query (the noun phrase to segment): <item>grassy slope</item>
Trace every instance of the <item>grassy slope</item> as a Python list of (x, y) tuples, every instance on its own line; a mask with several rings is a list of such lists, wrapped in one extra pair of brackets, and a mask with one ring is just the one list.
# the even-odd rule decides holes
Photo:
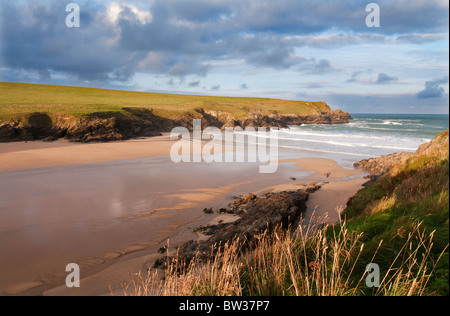
[[(405, 164), (394, 167), (389, 173), (359, 192), (354, 197), (344, 213), (347, 219), (347, 229), (364, 233), (363, 237), (366, 247), (365, 254), (367, 261), (382, 240), (382, 245), (378, 251), (378, 263), (385, 271), (390, 266), (402, 247), (407, 236), (414, 231), (415, 227), (420, 223), (420, 229), (427, 235), (433, 234), (433, 245), (428, 262), (430, 266), (447, 246), (449, 241), (449, 146), (448, 141), (449, 131), (447, 130), (436, 137), (435, 141), (440, 144), (421, 154), (408, 160)], [(429, 284), (428, 292), (448, 295), (449, 259), (447, 248)], [(418, 240), (414, 238), (413, 243), (417, 244)]]
[(96, 112), (123, 112), (122, 107), (136, 107), (152, 109), (156, 115), (164, 117), (171, 117), (193, 112), (197, 109), (228, 112), (236, 119), (247, 117), (250, 111), (257, 110), (265, 114), (271, 114), (275, 113), (305, 115), (311, 114), (317, 109), (324, 111), (330, 111), (329, 106), (322, 102), (287, 101), (283, 100), (258, 98), (219, 97), (206, 96), (178, 95), (96, 89), (86, 88), (29, 84), (0, 82), (0, 121), (18, 118), (37, 112), (52, 114), (63, 114), (81, 116)]

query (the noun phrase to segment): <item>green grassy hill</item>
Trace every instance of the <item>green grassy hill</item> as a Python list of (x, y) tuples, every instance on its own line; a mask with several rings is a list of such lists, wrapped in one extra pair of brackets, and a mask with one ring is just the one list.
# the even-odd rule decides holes
[(324, 102), (291, 101), (274, 99), (201, 96), (135, 92), (74, 87), (13, 83), (0, 82), (0, 142), (39, 140), (44, 139), (53, 140), (64, 137), (78, 142), (124, 140), (136, 137), (143, 137), (159, 135), (163, 132), (170, 132), (174, 127), (181, 126), (191, 128), (193, 118), (202, 119), (203, 126), (212, 126), (220, 128), (241, 126), (242, 127), (286, 127), (290, 125), (313, 124), (344, 124), (349, 122), (352, 116), (339, 110), (334, 111)]
[(332, 110), (325, 102), (290, 101), (274, 99), (258, 98), (223, 97), (184, 95), (137, 92), (61, 86), (0, 82), (0, 120), (4, 121), (37, 112), (41, 113), (82, 116), (97, 112), (124, 112), (122, 108), (126, 107), (131, 108), (135, 107), (151, 110), (157, 115), (163, 117), (179, 116), (188, 113), (193, 113), (198, 109), (226, 112), (238, 119), (246, 117), (253, 111), (260, 111), (264, 116), (276, 113), (302, 115), (312, 115), (318, 110), (327, 112)]

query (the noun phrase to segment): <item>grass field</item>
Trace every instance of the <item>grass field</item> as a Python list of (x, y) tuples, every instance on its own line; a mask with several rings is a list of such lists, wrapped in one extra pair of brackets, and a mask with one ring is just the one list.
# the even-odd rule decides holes
[(286, 114), (309, 115), (318, 110), (330, 112), (329, 106), (324, 102), (288, 101), (284, 100), (261, 98), (247, 98), (183, 95), (152, 93), (111, 90), (61, 86), (0, 82), (0, 121), (5, 121), (26, 116), (32, 113), (40, 113), (81, 116), (97, 112), (123, 112), (122, 107), (136, 107), (150, 109), (157, 115), (168, 118), (194, 112), (197, 109), (226, 112), (230, 113), (233, 117), (239, 119), (247, 116), (254, 111), (259, 111), (263, 114)]

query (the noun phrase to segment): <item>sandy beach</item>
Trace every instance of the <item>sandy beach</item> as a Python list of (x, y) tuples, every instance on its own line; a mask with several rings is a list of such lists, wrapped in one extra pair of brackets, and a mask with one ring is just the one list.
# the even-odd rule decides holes
[(47, 142), (26, 142), (4, 143), (0, 144), (0, 171), (31, 169), (58, 166), (107, 162), (126, 160), (149, 157), (163, 156), (167, 156), (173, 143), (170, 139), (169, 134), (165, 134), (164, 136), (148, 138), (129, 140), (125, 142), (91, 143), (86, 144), (71, 142), (67, 140), (60, 140), (51, 143)]
[[(310, 196), (306, 218), (328, 215), (328, 223), (339, 221), (339, 214), (349, 198), (357, 192), (365, 181), (360, 171), (341, 167), (336, 161), (322, 158), (292, 159), (280, 161), (278, 171), (273, 174), (259, 174), (259, 165), (244, 163), (225, 164), (175, 164), (168, 157), (173, 142), (165, 135), (160, 137), (138, 139), (121, 142), (81, 144), (62, 140), (51, 143), (37, 142), (0, 144), (0, 274), (0, 293), (8, 295), (106, 295), (123, 293), (122, 284), (129, 281), (130, 274), (145, 270), (159, 256), (158, 249), (169, 242), (172, 246), (198, 237), (192, 229), (216, 220), (218, 215), (207, 215), (202, 212), (205, 207), (223, 208), (237, 196), (252, 192), (258, 195), (267, 192), (297, 189), (311, 183), (319, 183), (323, 188)], [(81, 288), (68, 289), (64, 284), (65, 265), (74, 262), (81, 266)]]

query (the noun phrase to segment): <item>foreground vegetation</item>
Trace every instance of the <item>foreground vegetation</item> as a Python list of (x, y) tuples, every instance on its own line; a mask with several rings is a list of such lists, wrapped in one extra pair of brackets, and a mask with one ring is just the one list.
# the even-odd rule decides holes
[[(404, 238), (413, 232), (419, 224), (422, 232), (427, 236), (433, 236), (433, 244), (429, 254), (428, 266), (432, 266), (440, 258), (435, 270), (431, 275), (427, 293), (448, 294), (449, 260), (448, 244), (449, 239), (449, 132), (448, 130), (435, 137), (434, 145), (408, 160), (404, 164), (395, 166), (387, 174), (353, 197), (349, 206), (344, 213), (348, 220), (347, 228), (351, 231), (359, 231), (364, 232), (363, 240), (368, 250), (375, 250), (382, 240), (383, 244), (378, 251), (380, 256), (379, 263), (386, 267), (398, 254), (403, 245)], [(411, 246), (415, 247), (419, 241), (417, 239)]]
[[(397, 296), (448, 295), (449, 261), (449, 193), (448, 130), (436, 137), (434, 145), (426, 148), (405, 163), (394, 167), (380, 179), (356, 194), (343, 214), (346, 220), (338, 225), (322, 229), (314, 227), (300, 228), (293, 232), (276, 230), (270, 234), (263, 233), (259, 237), (254, 251), (242, 253), (235, 242), (231, 242), (207, 262), (192, 261), (186, 268), (181, 262), (172, 263), (161, 278), (161, 271), (151, 271), (147, 274), (134, 275), (131, 282), (124, 289), (124, 295), (188, 295), (311, 296), (393, 295)], [(369, 263), (377, 263), (380, 268), (380, 287), (368, 287), (365, 280), (369, 276), (366, 268)]]
[(308, 115), (312, 114), (316, 111), (331, 111), (328, 105), (324, 102), (291, 101), (263, 98), (245, 98), (184, 95), (138, 92), (46, 85), (0, 82), (0, 121), (25, 118), (32, 113), (42, 113), (56, 115), (67, 115), (79, 117), (95, 113), (115, 113), (119, 115), (130, 115), (122, 108), (138, 108), (150, 110), (156, 115), (165, 118), (179, 117), (194, 112), (198, 109), (226, 112), (237, 119), (244, 118), (254, 111), (258, 111), (264, 115), (280, 113), (285, 114)]
[(426, 233), (419, 224), (404, 239), (391, 263), (386, 266), (381, 266), (380, 287), (369, 288), (366, 284), (366, 278), (370, 277), (364, 270), (369, 262), (380, 262), (386, 260), (381, 252), (384, 243), (379, 244), (375, 250), (365, 247), (364, 234), (350, 231), (346, 228), (346, 223), (327, 231), (319, 230), (303, 234), (300, 230), (293, 234), (285, 231), (279, 230), (271, 234), (261, 234), (255, 250), (242, 255), (235, 243), (230, 243), (220, 252), (211, 257), (207, 262), (193, 261), (186, 267), (180, 262), (171, 264), (161, 279), (161, 271), (150, 271), (146, 274), (134, 274), (130, 283), (124, 287), (124, 295), (151, 296), (328, 296), (383, 295), (400, 296), (445, 294), (445, 291), (436, 291), (430, 287), (431, 278), (441, 271), (438, 264), (444, 255), (442, 252), (437, 258), (432, 254), (434, 236)]

